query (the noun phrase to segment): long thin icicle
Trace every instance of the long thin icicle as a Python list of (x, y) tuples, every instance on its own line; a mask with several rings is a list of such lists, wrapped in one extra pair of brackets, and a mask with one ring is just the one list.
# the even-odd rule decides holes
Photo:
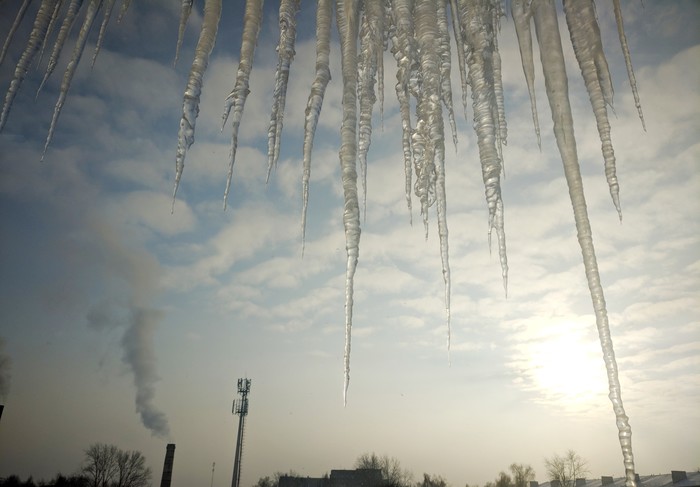
[(176, 65), (178, 61), (181, 48), (187, 23), (192, 10), (193, 0), (182, 0), (181, 7), (181, 11), (178, 30), (178, 37), (176, 47), (176, 51), (174, 60), (173, 65)]
[(15, 68), (14, 74), (9, 87), (6, 93), (3, 108), (0, 114), (0, 133), (5, 125), (14, 100), (23, 81), (26, 76), (29, 67), (39, 49), (40, 44), (44, 39), (57, 0), (43, 0), (36, 15), (30, 36), (26, 46)]
[(71, 59), (66, 67), (60, 88), (59, 96), (55, 106), (45, 145), (42, 154), (41, 160), (43, 161), (54, 134), (57, 122), (64, 104), (74, 75), (83, 53), (87, 40), (88, 35), (90, 31), (97, 13), (102, 3), (102, 0), (90, 0), (82, 26), (78, 35)]
[(358, 0), (336, 0), (336, 19), (340, 37), (343, 90), (342, 102), (343, 106), (343, 119), (341, 127), (341, 146), (339, 155), (344, 196), (344, 207), (343, 218), (346, 246), (345, 320), (344, 383), (343, 396), (344, 404), (347, 404), (347, 394), (350, 378), (350, 361), (353, 306), (354, 278), (359, 257), (359, 245), (361, 233), (357, 184), (357, 76)]
[(95, 48), (92, 59), (91, 66), (93, 67), (100, 52), (107, 26), (111, 17), (111, 16), (115, 2), (115, 0), (107, 0), (104, 10), (104, 15), (103, 20), (101, 24)]
[(39, 68), (43, 57), (44, 51), (48, 43), (48, 39), (49, 39), (58, 20), (60, 16), (59, 13), (63, 5), (64, 0), (58, 0), (55, 5), (47, 30), (46, 34), (41, 44), (39, 55), (36, 65), (38, 70)]
[[(416, 0), (414, 15), (415, 36), (417, 45), (420, 79), (416, 85), (420, 88), (415, 94), (418, 100), (416, 109), (417, 115), (416, 127), (411, 136), (414, 169), (416, 178), (414, 186), (415, 195), (419, 198), (426, 240), (428, 236), (429, 207), (435, 202), (436, 173), (435, 164), (435, 148), (430, 136), (431, 123), (436, 123), (438, 118), (435, 114), (435, 110), (439, 110), (440, 104), (431, 103), (431, 96), (435, 97), (439, 103), (440, 82), (439, 77), (437, 53), (437, 44), (432, 45), (434, 36), (430, 35), (431, 26), (425, 25), (435, 17), (434, 6), (431, 13), (429, 5)], [(440, 111), (439, 123), (442, 127), (442, 116)], [(419, 36), (419, 24), (421, 24), (421, 32)], [(435, 21), (435, 31), (438, 28)]]
[(532, 118), (537, 139), (538, 146), (541, 150), (541, 137), (537, 109), (534, 82), (535, 77), (532, 38), (530, 23), (532, 15), (531, 4), (531, 0), (511, 0), (511, 11), (513, 19), (521, 57), (521, 62), (526, 81), (531, 107)]
[(619, 0), (613, 0), (614, 11), (618, 30), (619, 37), (625, 61), (629, 80), (638, 114), (644, 130), (646, 132), (646, 127), (643, 114), (632, 63), (624, 27), (622, 12)]
[(305, 114), (303, 153), (302, 190), (302, 218), (301, 222), (302, 252), (303, 256), (305, 245), (305, 234), (309, 193), (309, 184), (311, 172), (311, 158), (315, 133), (327, 85), (331, 77), (329, 62), (331, 21), (332, 15), (332, 0), (319, 0), (317, 5), (316, 20), (316, 76), (312, 84)]
[(395, 89), (399, 104), (402, 124), (402, 144), (404, 160), (405, 188), (405, 193), (410, 220), (412, 225), (412, 204), (411, 200), (412, 184), (412, 159), (410, 106), (409, 93), (409, 80), (415, 59), (415, 51), (413, 33), (412, 0), (391, 0), (392, 12), (393, 35), (391, 36), (392, 46), (391, 51), (397, 63), (397, 70), (396, 75), (397, 81)]
[[(619, 195), (619, 186), (616, 174), (615, 157), (610, 134), (610, 129), (603, 86), (611, 82), (607, 62), (604, 55), (600, 33), (595, 13), (595, 7), (592, 0), (564, 0), (563, 5), (573, 47), (581, 71), (594, 113), (601, 142), (604, 162), (605, 173), (612, 199), (621, 221), (622, 217)], [(611, 85), (608, 91), (612, 92)]]
[(204, 13), (202, 27), (196, 48), (194, 57), (183, 99), (183, 109), (178, 136), (178, 144), (176, 156), (176, 173), (173, 193), (172, 210), (174, 210), (175, 199), (182, 174), (187, 151), (194, 142), (196, 121), (199, 111), (199, 104), (204, 74), (207, 68), (209, 57), (214, 46), (222, 8), (222, 0), (206, 0), (204, 7)]
[(224, 105), (224, 112), (222, 116), (222, 131), (233, 108), (232, 121), (232, 137), (229, 155), (229, 164), (223, 204), (225, 210), (231, 183), (238, 143), (238, 134), (247, 96), (250, 92), (249, 87), (250, 75), (252, 68), (255, 49), (262, 19), (263, 0), (248, 0), (245, 7), (243, 31), (236, 80), (233, 89), (226, 99)]
[(634, 462), (631, 441), (631, 428), (622, 403), (621, 390), (610, 331), (604, 295), (600, 279), (577, 155), (572, 116), (568, 95), (568, 83), (559, 33), (556, 9), (552, 0), (533, 0), (533, 9), (536, 33), (538, 39), (547, 95), (552, 113), (555, 137), (561, 156), (574, 214), (578, 239), (582, 252), (584, 266), (591, 296), (609, 384), (609, 396), (615, 413), (626, 474), (626, 487), (635, 487)]
[(24, 0), (7, 35), (6, 39), (4, 43), (0, 52), (0, 65), (4, 61), (5, 57), (15, 33), (23, 19), (26, 12), (32, 0)]
[(453, 105), (453, 100), (451, 82), (451, 55), (449, 31), (448, 25), (446, 0), (439, 0), (437, 3), (437, 22), (439, 37), (440, 75), (440, 90), (442, 102), (448, 112), (448, 119), (451, 129), (453, 144), (456, 152), (458, 143), (456, 124)]
[(66, 40), (73, 25), (78, 12), (83, 3), (83, 0), (71, 0), (69, 4), (55, 42), (42, 80), (37, 91), (37, 96), (53, 72), (56, 66)]
[(281, 0), (279, 14), (280, 39), (278, 46), (278, 62), (275, 80), (275, 86), (273, 94), (273, 104), (268, 133), (268, 164), (267, 179), (268, 182), (272, 169), (276, 167), (279, 156), (284, 113), (290, 66), (295, 54), (296, 28), (296, 22), (295, 18), (300, 8), (300, 0)]
[(508, 269), (503, 220), (503, 207), (500, 184), (501, 162), (499, 155), (497, 125), (498, 112), (496, 101), (493, 60), (494, 43), (493, 18), (493, 5), (490, 1), (472, 0), (460, 0), (460, 20), (465, 39), (466, 59), (473, 103), (474, 119), (474, 127), (477, 134), (478, 144), (487, 204), (489, 212), (488, 230), (489, 242), (491, 241), (491, 232), (495, 229), (497, 236), (504, 288), (507, 294), (507, 279)]
[(493, 67), (494, 89), (496, 108), (496, 114), (494, 118), (497, 122), (497, 146), (499, 150), (499, 155), (503, 168), (503, 163), (502, 146), (507, 144), (507, 126), (505, 114), (505, 108), (503, 86), (501, 70), (501, 59), (498, 44), (498, 34), (500, 30), (500, 18), (503, 14), (500, 0), (491, 0), (492, 4), (491, 11), (492, 22), (493, 50), (493, 56), (492, 61)]
[(458, 64), (461, 82), (462, 98), (462, 102), (465, 120), (468, 121), (467, 109), (468, 105), (468, 80), (466, 67), (464, 41), (459, 18), (459, 10), (457, 0), (450, 0), (450, 9), (454, 36), (457, 49)]
[(358, 64), (358, 97), (360, 114), (358, 132), (358, 158), (363, 191), (363, 219), (366, 218), (367, 180), (367, 156), (371, 143), (373, 106), (376, 101), (376, 97), (374, 88), (378, 66), (378, 58), (382, 56), (383, 46), (383, 17), (384, 13), (383, 0), (364, 0), (364, 11), (360, 24), (359, 38), (360, 42), (360, 50)]
[(120, 24), (129, 7), (131, 2), (131, 0), (123, 0), (117, 21)]
[[(449, 356), (451, 338), (450, 325), (450, 303), (451, 285), (449, 261), (448, 234), (446, 215), (445, 171), (444, 162), (445, 153), (443, 116), (442, 112), (440, 92), (442, 82), (441, 77), (441, 65), (444, 61), (440, 55), (440, 40), (438, 8), (433, 0), (417, 0), (415, 6), (415, 29), (420, 55), (420, 71), (422, 75), (421, 94), (417, 107), (417, 124), (414, 136), (414, 156), (424, 158), (421, 168), (425, 171), (429, 171), (428, 182), (432, 187), (429, 192), (433, 194), (437, 204), (438, 228), (443, 277), (445, 288), (445, 302), (447, 333), (447, 348)], [(421, 175), (417, 174), (417, 179), (421, 181)]]

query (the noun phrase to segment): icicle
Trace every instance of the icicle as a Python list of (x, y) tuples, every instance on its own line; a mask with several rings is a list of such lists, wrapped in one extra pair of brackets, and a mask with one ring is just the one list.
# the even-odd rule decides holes
[(103, 41), (106, 28), (111, 17), (111, 14), (116, 0), (107, 0), (104, 11), (104, 15), (103, 20), (101, 24), (95, 48), (92, 59), (91, 65), (93, 68), (101, 48)]
[(12, 80), (6, 94), (2, 112), (0, 114), (0, 132), (4, 128), (14, 99), (27, 73), (28, 69), (38, 50), (40, 44), (44, 38), (57, 0), (43, 0), (37, 13), (30, 36), (24, 51), (17, 63)]
[(184, 167), (184, 163), (187, 151), (194, 141), (196, 121), (199, 111), (199, 104), (204, 74), (207, 68), (209, 57), (214, 46), (222, 8), (222, 0), (206, 0), (204, 7), (204, 13), (202, 27), (196, 48), (194, 57), (183, 99), (183, 109), (178, 136), (178, 144), (176, 158), (176, 173), (173, 194), (173, 198), (171, 211), (174, 210), (175, 199)]
[(181, 11), (178, 30), (178, 37), (176, 47), (176, 51), (174, 60), (173, 65), (176, 65), (178, 60), (180, 51), (184, 37), (185, 28), (192, 9), (193, 0), (182, 0), (181, 7)]
[(446, 4), (447, 0), (439, 0), (437, 3), (437, 11), (439, 40), (440, 72), (441, 81), (440, 88), (442, 102), (448, 111), (448, 118), (452, 134), (453, 143), (456, 153), (458, 141), (456, 125), (454, 113), (451, 83), (451, 62), (450, 41), (446, 9)]
[(379, 30), (380, 42), (380, 48), (377, 53), (377, 94), (379, 105), (379, 112), (381, 129), (383, 132), (384, 126), (384, 102), (385, 96), (384, 92), (385, 88), (384, 79), (384, 53), (388, 47), (388, 37), (391, 21), (391, 11), (390, 0), (381, 0), (381, 26)]
[(476, 0), (460, 0), (460, 20), (462, 30), (465, 34), (466, 61), (468, 66), (474, 113), (474, 127), (477, 133), (479, 151), (486, 197), (489, 212), (488, 235), (490, 243), (492, 229), (495, 229), (499, 242), (499, 251), (504, 287), (506, 287), (508, 270), (503, 221), (503, 209), (500, 184), (501, 162), (498, 153), (497, 115), (495, 87), (492, 59), (495, 47), (493, 40), (493, 3)]
[(249, 93), (249, 80), (252, 67), (255, 49), (262, 19), (263, 0), (247, 0), (244, 16), (244, 22), (238, 69), (233, 91), (226, 97), (224, 111), (222, 118), (222, 131), (233, 107), (232, 126), (232, 138), (229, 156), (229, 164), (223, 206), (226, 210), (227, 200), (231, 184), (238, 142), (238, 133), (247, 97)]
[(378, 64), (378, 57), (381, 57), (383, 44), (383, 9), (382, 0), (365, 0), (359, 36), (360, 40), (360, 50), (358, 66), (358, 89), (360, 113), (359, 118), (358, 153), (359, 165), (363, 191), (363, 214), (366, 219), (367, 179), (367, 155), (371, 144), (372, 126), (372, 116), (373, 108), (376, 98), (374, 87)]
[(450, 0), (450, 6), (453, 30), (455, 40), (457, 48), (457, 53), (462, 93), (462, 101), (465, 121), (468, 121), (467, 109), (468, 105), (468, 82), (465, 58), (465, 52), (463, 36), (459, 20), (459, 10), (457, 4), (457, 0)]
[(392, 0), (393, 35), (391, 35), (392, 46), (391, 51), (397, 62), (396, 82), (395, 89), (399, 104), (402, 123), (402, 144), (404, 159), (405, 181), (405, 192), (410, 219), (412, 225), (412, 205), (411, 201), (412, 181), (412, 156), (411, 135), (412, 131), (410, 117), (409, 86), (409, 78), (413, 67), (415, 56), (415, 51), (413, 35), (412, 0)]
[(538, 146), (541, 150), (541, 140), (540, 129), (537, 110), (534, 80), (535, 75), (531, 33), (530, 26), (530, 20), (532, 16), (532, 12), (530, 6), (532, 0), (512, 0), (511, 5), (511, 12), (514, 20), (514, 24), (518, 41), (522, 64), (528, 90), (531, 106), (532, 117)]
[(24, 0), (21, 6), (9, 31), (4, 44), (0, 53), (0, 65), (3, 62), (10, 45), (15, 33), (23, 19), (26, 12), (32, 0)]
[(72, 56), (66, 68), (60, 89), (59, 97), (55, 106), (53, 115), (41, 159), (43, 161), (53, 136), (57, 123), (74, 75), (83, 53), (87, 40), (88, 35), (94, 21), (96, 15), (102, 3), (102, 0), (91, 0), (88, 6), (87, 12), (76, 41)]
[(589, 96), (594, 113), (601, 142), (604, 161), (605, 173), (612, 199), (621, 221), (622, 217), (619, 195), (619, 186), (616, 174), (615, 157), (610, 134), (610, 128), (603, 88), (610, 80), (607, 62), (603, 51), (599, 28), (595, 14), (595, 8), (592, 0), (564, 0), (563, 5), (573, 47)]
[(614, 10), (618, 31), (620, 41), (626, 64), (628, 76), (638, 114), (644, 131), (646, 131), (645, 121), (643, 115), (635, 77), (628, 45), (623, 22), (622, 12), (619, 0), (613, 0)]
[(600, 280), (577, 155), (574, 135), (572, 114), (568, 96), (568, 84), (558, 27), (556, 9), (552, 0), (533, 0), (533, 9), (536, 33), (538, 39), (547, 95), (552, 113), (555, 135), (562, 160), (574, 213), (578, 240), (581, 247), (584, 265), (590, 291), (609, 384), (609, 398), (613, 404), (626, 473), (626, 487), (635, 487), (634, 463), (631, 442), (631, 429), (622, 402), (620, 386), (603, 291)]
[[(433, 45), (427, 42), (434, 39), (428, 34), (430, 27), (425, 25), (434, 15), (430, 17), (429, 6), (421, 3), (417, 0), (414, 12), (414, 26), (419, 56), (419, 67), (420, 79), (417, 84), (420, 88), (416, 95), (418, 99), (416, 108), (417, 114), (416, 126), (411, 138), (413, 153), (413, 161), (416, 180), (414, 186), (414, 190), (419, 199), (421, 206), (421, 214), (424, 226), (426, 241), (428, 237), (428, 230), (429, 208), (435, 201), (436, 172), (435, 165), (435, 148), (430, 137), (431, 124), (437, 123), (436, 108), (430, 97), (435, 96), (439, 101), (439, 75), (437, 53), (437, 44)], [(420, 22), (422, 30), (420, 37), (418, 33)], [(440, 113), (440, 123), (442, 126), (442, 114)], [(435, 21), (435, 31), (438, 28)], [(435, 9), (433, 4), (433, 15)]]
[(331, 22), (332, 14), (332, 5), (331, 0), (318, 0), (316, 16), (316, 76), (312, 85), (305, 114), (305, 120), (303, 152), (302, 197), (303, 201), (301, 226), (302, 234), (302, 257), (305, 249), (305, 232), (309, 193), (309, 185), (311, 170), (311, 157), (315, 133), (324, 98), (326, 88), (331, 77), (329, 63)]
[(493, 56), (492, 62), (493, 66), (494, 90), (496, 106), (496, 116), (493, 117), (497, 122), (497, 147), (499, 151), (499, 156), (503, 168), (502, 145), (507, 145), (507, 130), (501, 69), (501, 59), (498, 44), (498, 33), (500, 30), (500, 18), (503, 14), (501, 6), (500, 0), (492, 0), (492, 6), (491, 14), (492, 18)]
[(77, 14), (83, 3), (83, 0), (71, 0), (70, 2), (52, 50), (46, 70), (37, 92), (37, 96), (54, 70), (56, 66), (66, 40), (73, 25)]
[[(433, 194), (437, 204), (438, 228), (443, 277), (445, 286), (445, 303), (447, 330), (447, 349), (449, 355), (450, 345), (450, 304), (451, 284), (449, 263), (448, 232), (446, 217), (446, 203), (444, 158), (445, 154), (444, 139), (444, 128), (440, 93), (441, 81), (441, 67), (440, 38), (437, 7), (434, 0), (417, 0), (415, 6), (415, 30), (420, 56), (420, 71), (422, 75), (421, 92), (417, 107), (417, 125), (414, 135), (414, 156), (425, 158), (420, 167), (429, 174), (426, 178), (430, 187), (428, 192)], [(417, 183), (423, 179), (417, 170)]]
[(123, 0), (122, 5), (120, 9), (120, 11), (117, 22), (121, 24), (122, 19), (129, 7), (131, 2), (131, 0)]
[(281, 0), (279, 14), (280, 38), (278, 46), (278, 62), (275, 80), (275, 86), (273, 94), (273, 107), (268, 132), (268, 165), (267, 178), (268, 182), (272, 170), (277, 164), (280, 148), (283, 120), (290, 66), (295, 54), (296, 26), (295, 18), (300, 8), (300, 0)]
[(357, 121), (357, 76), (358, 0), (336, 0), (336, 19), (340, 36), (342, 76), (343, 80), (343, 121), (341, 127), (341, 146), (339, 155), (344, 196), (344, 208), (343, 219), (346, 243), (346, 248), (345, 321), (344, 384), (343, 396), (344, 404), (347, 404), (347, 394), (350, 377), (350, 360), (353, 305), (354, 278), (359, 256), (360, 229), (359, 206), (357, 190), (357, 143), (356, 139)]
[(59, 13), (63, 5), (63, 0), (58, 0), (55, 5), (47, 30), (46, 34), (41, 42), (41, 46), (38, 59), (36, 65), (39, 70), (43, 57), (44, 51), (48, 43), (47, 42), (51, 35), (53, 31), (55, 25), (59, 17)]

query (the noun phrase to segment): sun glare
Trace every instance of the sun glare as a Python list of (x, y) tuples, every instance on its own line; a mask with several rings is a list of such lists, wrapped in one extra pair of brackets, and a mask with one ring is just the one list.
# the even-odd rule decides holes
[(547, 326), (543, 330), (542, 336), (517, 346), (520, 356), (515, 360), (522, 375), (519, 381), (527, 389), (537, 393), (538, 402), (553, 403), (570, 411), (582, 412), (591, 409), (596, 403), (604, 405), (607, 400), (607, 382), (604, 368), (600, 364), (600, 346), (594, 337), (589, 337), (584, 331), (583, 324), (571, 322), (558, 322)]

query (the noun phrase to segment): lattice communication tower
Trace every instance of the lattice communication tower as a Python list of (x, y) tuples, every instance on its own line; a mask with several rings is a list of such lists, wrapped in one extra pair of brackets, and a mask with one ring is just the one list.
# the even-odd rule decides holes
[(251, 383), (250, 379), (245, 378), (243, 379), (238, 379), (238, 392), (240, 399), (233, 401), (232, 414), (239, 414), (239, 423), (234, 463), (232, 482), (232, 487), (239, 487), (240, 481), (242, 454), (244, 434), (245, 418), (248, 413), (248, 395), (250, 391)]

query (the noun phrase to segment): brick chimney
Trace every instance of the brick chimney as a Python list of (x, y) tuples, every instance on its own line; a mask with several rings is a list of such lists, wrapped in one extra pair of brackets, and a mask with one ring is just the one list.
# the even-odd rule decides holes
[(167, 445), (166, 449), (166, 453), (164, 463), (160, 487), (170, 487), (172, 475), (175, 449), (176, 445), (172, 443)]

